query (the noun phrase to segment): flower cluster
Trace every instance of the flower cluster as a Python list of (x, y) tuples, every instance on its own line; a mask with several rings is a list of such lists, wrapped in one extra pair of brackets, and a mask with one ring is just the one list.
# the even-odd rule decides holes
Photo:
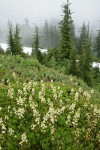
[(23, 143), (27, 143), (28, 142), (27, 137), (25, 133), (24, 132), (21, 136), (21, 140), (19, 144), (20, 144), (22, 147)]

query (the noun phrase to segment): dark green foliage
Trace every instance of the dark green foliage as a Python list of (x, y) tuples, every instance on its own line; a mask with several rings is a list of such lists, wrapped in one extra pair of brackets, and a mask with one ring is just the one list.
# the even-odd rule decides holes
[(39, 61), (40, 62), (42, 63), (42, 55), (40, 50), (39, 49), (39, 40), (38, 27), (35, 27), (35, 33), (32, 45), (32, 55), (34, 55)]
[(77, 54), (77, 51), (75, 47), (73, 47), (73, 48), (70, 55), (70, 63), (69, 74), (76, 75), (77, 75), (77, 69), (76, 66), (77, 68), (76, 64), (77, 56), (76, 58)]
[(11, 54), (14, 55), (21, 55), (22, 53), (22, 48), (21, 39), (19, 33), (20, 35), (20, 30), (18, 25), (16, 25), (15, 33), (13, 35), (12, 25), (9, 25), (9, 29), (8, 42), (8, 52), (9, 50)]
[(95, 40), (95, 51), (97, 58), (99, 58), (100, 60), (100, 30), (98, 30), (97, 36)]
[(21, 38), (19, 34), (20, 34), (20, 30), (18, 25), (16, 25), (16, 28), (14, 36), (14, 46), (15, 50), (14, 53), (15, 55), (19, 55), (22, 54), (22, 49)]
[(91, 86), (92, 84), (92, 60), (93, 62), (92, 58), (92, 54), (91, 45), (89, 39), (85, 39), (87, 40), (84, 40), (82, 51), (81, 55), (80, 53), (79, 62), (79, 69), (78, 67), (79, 71), (79, 75), (87, 84)]
[(8, 50), (11, 54), (12, 53), (13, 56), (14, 54), (14, 50), (15, 52), (14, 45), (14, 37), (12, 29), (12, 25), (10, 23), (9, 27), (9, 31), (8, 40)]
[(64, 13), (63, 18), (60, 23), (61, 35), (61, 58), (69, 59), (70, 57), (70, 53), (72, 48), (71, 39), (71, 25), (72, 21), (71, 16), (71, 12), (69, 7), (70, 3), (69, 5), (69, 0), (66, 2), (68, 3), (64, 5), (63, 8), (63, 15)]
[(93, 68), (93, 78), (94, 84), (94, 88), (98, 89), (99, 93), (100, 91), (100, 68), (96, 67), (97, 68)]
[(81, 54), (82, 50), (82, 48), (84, 41), (87, 37), (87, 28), (85, 24), (84, 22), (80, 30), (80, 35), (78, 39), (77, 45), (78, 51), (79, 49), (79, 54)]

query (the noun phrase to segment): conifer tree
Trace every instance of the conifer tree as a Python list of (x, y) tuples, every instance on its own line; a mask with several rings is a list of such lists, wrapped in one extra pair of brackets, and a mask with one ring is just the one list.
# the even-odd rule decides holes
[(10, 51), (13, 56), (15, 53), (14, 42), (14, 38), (12, 29), (12, 25), (10, 23), (9, 25), (9, 29), (8, 33), (9, 31), (8, 40), (8, 51)]
[(99, 58), (100, 60), (100, 31), (99, 29), (95, 40), (95, 50), (97, 58)]
[(14, 45), (15, 51), (15, 55), (19, 55), (22, 54), (22, 50), (23, 52), (22, 47), (20, 34), (20, 30), (18, 25), (17, 23), (15, 32), (14, 37)]
[(84, 22), (80, 30), (80, 36), (79, 36), (77, 48), (78, 48), (79, 54), (81, 54), (82, 50), (82, 46), (84, 42), (84, 41), (87, 37), (87, 28), (85, 24)]
[(61, 57), (65, 59), (69, 59), (70, 57), (70, 53), (72, 48), (71, 41), (71, 22), (72, 24), (71, 12), (69, 6), (70, 5), (69, 0), (67, 0), (67, 5), (66, 3), (63, 7), (63, 15), (64, 13), (63, 18), (60, 23), (61, 35)]
[(39, 49), (39, 40), (38, 27), (36, 25), (35, 30), (35, 34), (33, 39), (32, 48), (32, 55), (34, 55), (39, 61), (40, 62), (42, 63), (42, 57), (41, 53)]
[(87, 32), (87, 37), (84, 39), (82, 47), (82, 51), (79, 58), (79, 67), (78, 65), (79, 69), (78, 67), (79, 71), (79, 75), (90, 87), (92, 84), (92, 63), (93, 59), (92, 55), (93, 57), (92, 52), (91, 43), (89, 35), (89, 29)]

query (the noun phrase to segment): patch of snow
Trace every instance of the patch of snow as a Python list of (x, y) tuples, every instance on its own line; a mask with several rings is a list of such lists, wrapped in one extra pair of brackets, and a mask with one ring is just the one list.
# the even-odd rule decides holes
[(47, 49), (43, 49), (39, 48), (39, 50), (43, 53), (47, 53), (48, 50)]
[(100, 63), (96, 62), (93, 62), (92, 65), (93, 68), (97, 68), (96, 67), (100, 69)]
[(30, 54), (31, 54), (32, 50), (32, 48), (28, 47), (23, 47), (23, 52)]
[(1, 48), (5, 51), (7, 50), (8, 46), (8, 44), (4, 43), (0, 43)]
[[(23, 48), (23, 52), (30, 54), (31, 54), (32, 50), (32, 48), (30, 47), (21, 47)], [(4, 43), (0, 43), (1, 49), (2, 47), (4, 51), (6, 51), (8, 47), (8, 44)], [(39, 48), (39, 50), (43, 53), (47, 53), (47, 49), (43, 49)]]

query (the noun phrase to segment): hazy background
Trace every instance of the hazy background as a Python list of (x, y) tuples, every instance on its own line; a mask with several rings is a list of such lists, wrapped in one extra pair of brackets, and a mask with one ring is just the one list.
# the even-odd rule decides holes
[[(0, 0), (0, 26), (3, 27), (7, 25), (8, 18), (10, 21), (11, 19), (13, 23), (22, 23), (24, 20), (24, 18), (28, 18), (30, 22), (30, 24), (33, 24), (42, 25), (47, 18), (48, 21), (55, 20), (60, 20), (61, 18), (62, 10), (61, 6), (62, 4), (67, 2), (67, 0)], [(89, 21), (93, 26), (97, 24), (97, 26), (99, 25), (100, 17), (100, 0), (71, 0), (69, 1), (73, 4), (70, 7), (74, 13), (72, 15), (74, 21), (76, 25), (80, 26), (81, 25), (83, 21), (88, 22)]]
[[(55, 42), (57, 46), (58, 45), (60, 37), (58, 24), (62, 18), (63, 12), (62, 13), (62, 8), (61, 6), (66, 3), (67, 3), (67, 0), (0, 0), (0, 43), (7, 43), (8, 31), (8, 20), (12, 22), (12, 23), (15, 28), (15, 24), (20, 24), (21, 35), (22, 39), (22, 43), (27, 46), (31, 46), (34, 33), (34, 28), (36, 24), (39, 28), (39, 34), (41, 37), (40, 39), (41, 47), (48, 48), (47, 39), (45, 29), (45, 20), (47, 20), (50, 32), (49, 34), (53, 33), (52, 34), (51, 39), (53, 47), (55, 47)], [(73, 12), (72, 14), (72, 18), (74, 22), (75, 26), (76, 35), (78, 36), (80, 32), (80, 28), (84, 22), (85, 22), (87, 26), (88, 22), (89, 22), (93, 40), (94, 39), (97, 32), (97, 29), (100, 28), (100, 0), (70, 0), (71, 5), (70, 6), (71, 11)], [(56, 33), (58, 37), (57, 37), (56, 41), (55, 39)], [(25, 20), (26, 17), (29, 20)], [(55, 24), (57, 28), (55, 30)]]

